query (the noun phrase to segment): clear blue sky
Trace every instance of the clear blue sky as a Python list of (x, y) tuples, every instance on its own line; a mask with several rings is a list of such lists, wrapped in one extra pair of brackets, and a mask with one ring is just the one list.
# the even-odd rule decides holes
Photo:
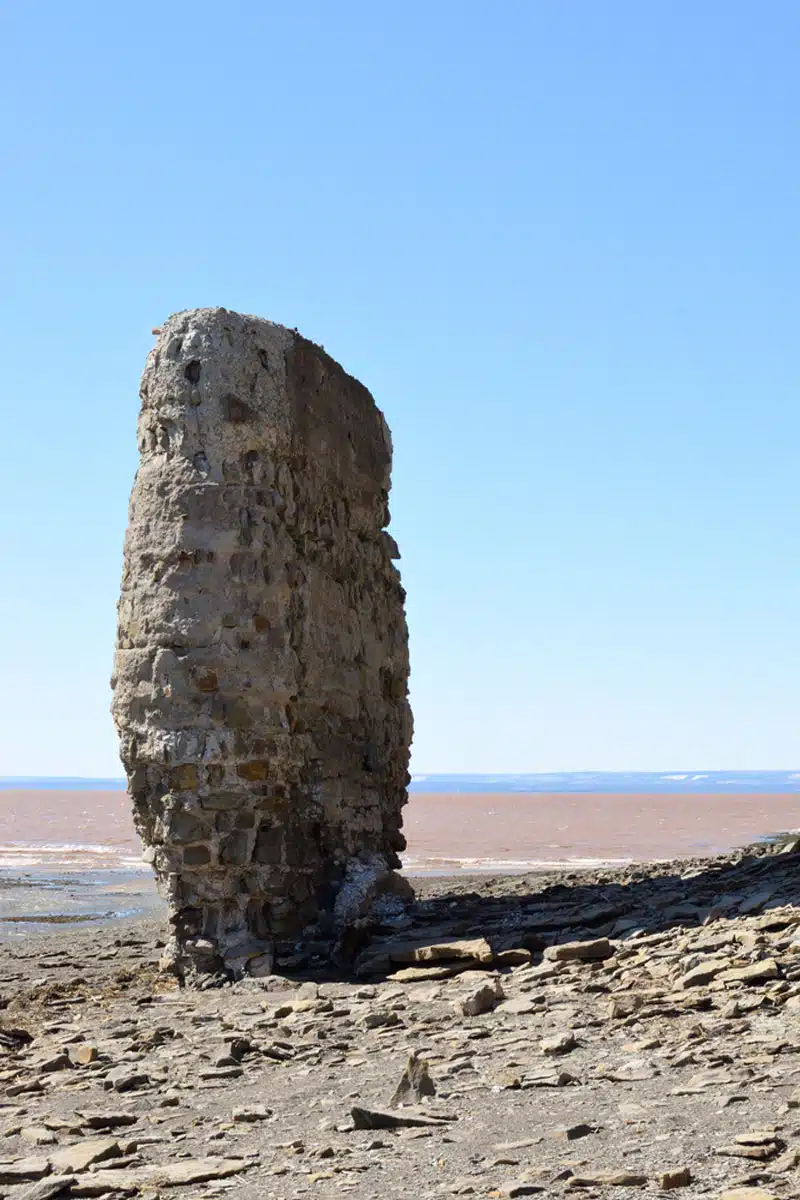
[(792, 0), (611, 0), (376, 3), (372, 0), (90, 3), (7, 3), (0, 17), (0, 322), (2, 433), (0, 444), (0, 774), (119, 774), (108, 692), (127, 498), (134, 471), (138, 379), (157, 324), (176, 309), (219, 304), (300, 327), (370, 387), (395, 433), (393, 531), (401, 546), (411, 634), (416, 771), (799, 767), (800, 471), (800, 7)]

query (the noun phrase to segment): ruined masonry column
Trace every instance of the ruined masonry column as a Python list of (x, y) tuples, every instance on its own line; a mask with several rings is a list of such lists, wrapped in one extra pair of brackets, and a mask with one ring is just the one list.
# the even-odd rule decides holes
[(138, 433), (140, 464), (130, 500), (115, 661), (113, 710), (136, 821), (169, 904), (174, 933), (166, 957), (178, 968), (270, 971), (273, 943), (303, 935), (332, 939), (354, 918), (404, 892), (404, 881), (397, 875), (412, 723), (407, 697), (408, 657), (403, 590), (393, 561), (399, 554), (387, 526), (391, 457), (390, 431), (368, 391), (317, 346), (279, 325), (217, 308), (178, 313), (164, 324), (143, 375)]

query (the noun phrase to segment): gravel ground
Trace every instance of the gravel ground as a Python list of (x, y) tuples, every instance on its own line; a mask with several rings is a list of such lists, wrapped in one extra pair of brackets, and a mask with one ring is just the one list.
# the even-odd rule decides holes
[(233, 1192), (244, 1200), (306, 1196), (399, 1197), (566, 1195), (604, 1196), (679, 1189), (685, 1197), (726, 1195), (794, 1197), (800, 1190), (800, 991), (800, 858), (760, 847), (719, 858), (590, 872), (418, 880), (416, 904), (393, 929), (375, 929), (348, 971), (335, 976), (311, 961), (294, 975), (183, 989), (157, 969), (165, 931), (160, 918), (125, 921), (94, 929), (67, 928), (0, 946), (0, 1194), (10, 1197), (164, 1195), (199, 1197)]

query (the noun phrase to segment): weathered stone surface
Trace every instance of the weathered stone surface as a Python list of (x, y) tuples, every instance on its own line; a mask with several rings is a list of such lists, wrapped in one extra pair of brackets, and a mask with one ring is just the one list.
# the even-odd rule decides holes
[(394, 945), (389, 947), (389, 956), (392, 962), (397, 963), (415, 962), (419, 963), (434, 962), (463, 959), (481, 963), (491, 963), (494, 957), (491, 945), (485, 938), (451, 940), (440, 943), (418, 943), (411, 941)]
[(16, 1195), (14, 1200), (53, 1200), (54, 1196), (62, 1195), (71, 1189), (71, 1181), (69, 1177), (60, 1176), (56, 1177), (51, 1177), (40, 1180)]
[(680, 987), (687, 988), (705, 985), (715, 978), (724, 968), (724, 961), (710, 960), (699, 964), (687, 972), (680, 980)]
[(10, 1051), (16, 1051), (30, 1044), (34, 1040), (32, 1036), (27, 1030), (16, 1028), (0, 1028), (0, 1048)]
[(574, 942), (558, 944), (548, 947), (544, 953), (546, 959), (558, 962), (578, 962), (602, 960), (611, 957), (615, 949), (605, 937), (591, 941), (585, 942)]
[(723, 972), (716, 977), (719, 982), (730, 983), (756, 984), (769, 981), (779, 977), (778, 967), (774, 959), (767, 959), (741, 968), (733, 968)]
[(539, 1010), (541, 1006), (538, 1000), (534, 997), (523, 996), (519, 996), (505, 1001), (498, 1005), (498, 1011), (509, 1014), (516, 1015), (529, 1015)]
[(53, 1167), (57, 1172), (72, 1172), (79, 1173), (87, 1170), (91, 1165), (113, 1158), (121, 1157), (122, 1152), (118, 1142), (113, 1139), (104, 1139), (88, 1139), (57, 1151), (50, 1156), (50, 1160)]
[(71, 1195), (86, 1196), (102, 1195), (110, 1191), (135, 1191), (157, 1187), (177, 1187), (224, 1178), (239, 1174), (251, 1167), (252, 1163), (241, 1159), (206, 1157), (190, 1162), (153, 1165), (126, 1170), (100, 1170), (82, 1178), (73, 1184)]
[(406, 894), (409, 888), (391, 869), (399, 865), (410, 738), (407, 637), (395, 542), (387, 532), (392, 439), (368, 391), (319, 348), (287, 328), (218, 308), (177, 313), (164, 324), (143, 376), (139, 425), (140, 464), (131, 499), (118, 623), (113, 708), (137, 824), (170, 904), (174, 933), (165, 962), (242, 974), (254, 957), (262, 974), (273, 940), (297, 936), (323, 914), (340, 927), (365, 914), (386, 892)]

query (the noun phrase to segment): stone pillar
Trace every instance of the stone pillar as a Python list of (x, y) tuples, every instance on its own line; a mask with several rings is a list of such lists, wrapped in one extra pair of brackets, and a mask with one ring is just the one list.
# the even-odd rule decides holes
[(169, 903), (174, 932), (167, 956), (179, 968), (268, 971), (273, 942), (301, 936), (330, 937), (386, 893), (402, 894), (405, 882), (397, 875), (412, 723), (407, 694), (409, 668), (403, 590), (393, 560), (400, 556), (388, 532), (391, 443), (388, 427), (368, 391), (316, 345), (280, 325), (216, 308), (176, 313), (162, 328), (143, 375), (138, 435), (140, 462), (130, 501), (115, 658), (113, 711), (136, 822)]

